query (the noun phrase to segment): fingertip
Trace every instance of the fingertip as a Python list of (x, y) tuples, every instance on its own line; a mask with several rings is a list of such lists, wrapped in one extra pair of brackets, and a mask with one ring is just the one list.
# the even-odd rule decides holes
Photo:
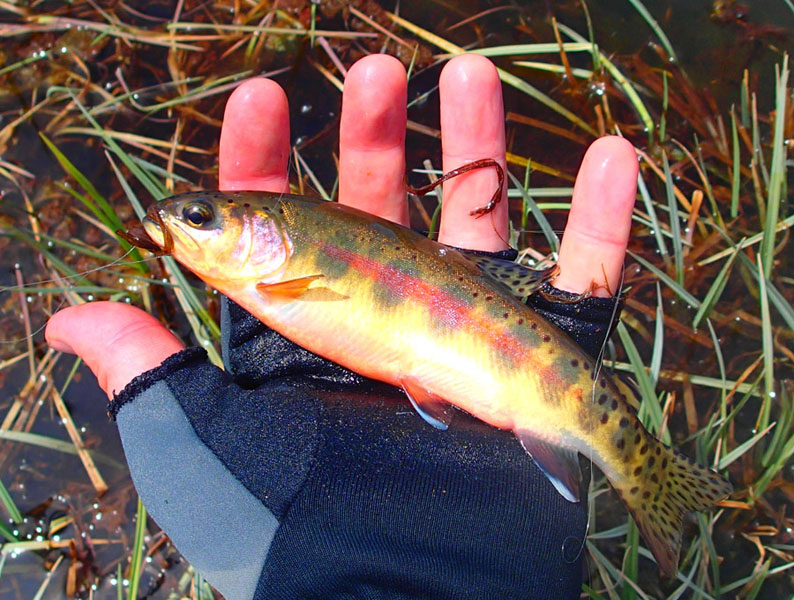
[[(494, 159), (506, 170), (504, 113), (501, 84), (498, 71), (489, 59), (475, 54), (464, 54), (451, 59), (441, 72), (439, 84), (443, 161), (443, 171), (447, 172), (480, 159)], [(501, 199), (492, 212), (476, 220), (470, 213), (488, 203), (498, 186), (498, 178), (493, 168), (472, 171), (443, 183), (444, 202), (438, 240), (451, 245), (478, 250), (502, 250), (507, 247), (508, 223), (506, 186), (502, 191)]]
[(376, 151), (398, 149), (403, 152), (405, 135), (407, 87), (406, 73), (402, 63), (395, 58), (388, 55), (377, 54), (365, 57), (356, 62), (350, 69), (345, 79), (340, 127), (340, 144), (343, 151)]
[(602, 297), (617, 292), (631, 228), (639, 166), (635, 149), (630, 142), (617, 136), (607, 136), (592, 143), (585, 155), (574, 188), (571, 209), (559, 253), (560, 274), (554, 285), (569, 292), (582, 293), (594, 283), (599, 286), (594, 293)]
[(464, 54), (452, 58), (442, 70), (439, 81), (439, 91), (441, 106), (441, 124), (443, 152), (448, 156), (470, 155), (473, 151), (482, 154), (472, 160), (504, 153), (505, 144), (504, 123), (504, 113), (501, 83), (496, 67), (488, 58), (474, 54)]
[(219, 172), (220, 188), (226, 190), (256, 190), (280, 192), (288, 191), (287, 168), (290, 153), (289, 142), (289, 110), (286, 94), (276, 82), (265, 78), (252, 78), (241, 83), (229, 97), (225, 109), (220, 141)]
[(340, 127), (340, 173), (339, 196), (340, 203), (355, 207), (404, 225), (409, 222), (404, 180), (405, 172), (405, 159), (404, 152), (407, 115), (407, 82), (405, 68), (396, 58), (386, 55), (371, 55), (357, 61), (348, 72), (345, 80)]

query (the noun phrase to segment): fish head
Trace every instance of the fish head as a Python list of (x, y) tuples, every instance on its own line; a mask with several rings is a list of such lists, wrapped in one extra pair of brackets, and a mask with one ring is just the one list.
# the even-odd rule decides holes
[(217, 282), (258, 282), (270, 280), (287, 262), (292, 251), (292, 246), (286, 227), (277, 210), (277, 196), (263, 193), (258, 195), (214, 192), (197, 192), (177, 195), (153, 204), (142, 222), (145, 231), (155, 244), (201, 278), (218, 288), (227, 287)]

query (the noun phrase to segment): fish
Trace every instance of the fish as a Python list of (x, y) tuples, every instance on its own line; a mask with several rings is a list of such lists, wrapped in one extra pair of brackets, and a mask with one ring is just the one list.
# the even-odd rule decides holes
[(621, 380), (601, 372), (596, 362), (571, 339), (522, 301), (553, 275), (553, 269), (533, 270), (505, 261), (459, 251), (399, 225), (339, 203), (287, 194), (205, 191), (177, 195), (151, 205), (141, 225), (153, 244), (272, 328), (299, 345), (360, 374), (402, 388), (417, 412), (433, 426), (443, 430), (451, 424), (454, 406), (495, 427), (512, 431), (552, 484), (568, 501), (579, 502), (581, 481), (578, 454), (586, 456), (600, 468), (627, 507), (664, 576), (677, 573), (684, 515), (708, 509), (733, 492), (729, 480), (656, 439), (638, 420), (636, 398)]

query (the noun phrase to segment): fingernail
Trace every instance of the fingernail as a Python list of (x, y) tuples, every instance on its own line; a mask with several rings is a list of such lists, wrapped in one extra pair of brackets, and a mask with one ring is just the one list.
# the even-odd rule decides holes
[(57, 351), (64, 352), (72, 354), (76, 354), (75, 350), (68, 344), (60, 340), (54, 339), (47, 340), (49, 346)]

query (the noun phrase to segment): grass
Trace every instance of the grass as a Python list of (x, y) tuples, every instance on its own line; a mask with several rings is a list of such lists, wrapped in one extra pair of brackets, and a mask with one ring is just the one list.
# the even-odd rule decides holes
[[(436, 82), (439, 64), (466, 50), (494, 59), (505, 87), (512, 233), (524, 257), (555, 256), (579, 158), (595, 135), (616, 132), (636, 144), (641, 169), (625, 283), (626, 309), (609, 348), (607, 365), (636, 379), (642, 396), (640, 415), (651, 431), (730, 476), (736, 492), (715, 511), (688, 520), (678, 576), (662, 581), (636, 528), (600, 473), (591, 482), (587, 580), (581, 593), (589, 599), (791, 597), (794, 550), (792, 543), (794, 374), (794, 286), (789, 231), (793, 224), (790, 178), (794, 107), (788, 59), (773, 35), (756, 28), (752, 44), (768, 62), (751, 65), (738, 77), (730, 97), (718, 99), (685, 68), (674, 25), (650, 3), (629, 0), (623, 10), (652, 42), (638, 57), (626, 52), (610, 31), (603, 7), (575, 2), (554, 3), (554, 22), (532, 9), (459, 14), (432, 2), (420, 11), (404, 2), (399, 13), (358, 5), (337, 16), (312, 3), (305, 12), (269, 8), (269, 3), (200, 3), (187, 0), (170, 15), (134, 13), (131, 7), (88, 3), (48, 5), (0, 5), (3, 16), (0, 79), (0, 248), (9, 276), (0, 281), (0, 377), (6, 377), (0, 407), (0, 596), (18, 598), (50, 595), (68, 570), (66, 595), (103, 597), (212, 597), (207, 583), (183, 561), (136, 501), (110, 427), (101, 423), (103, 409), (85, 407), (81, 366), (46, 348), (39, 329), (59, 306), (103, 299), (134, 303), (156, 315), (190, 343), (203, 345), (218, 364), (217, 297), (169, 260), (153, 260), (114, 235), (151, 202), (173, 192), (217, 187), (217, 138), (225, 97), (241, 78), (264, 72), (284, 84), (293, 106), (293, 188), (334, 200), (337, 190), (335, 121), (346, 71), (359, 54), (386, 50), (402, 59), (409, 71), (408, 164), (432, 181), (439, 158)], [(416, 224), (434, 234), (442, 200), (439, 190), (416, 206)], [(781, 6), (794, 16), (791, 0), (767, 0)], [(736, 37), (730, 50), (740, 53), (743, 42)]]

